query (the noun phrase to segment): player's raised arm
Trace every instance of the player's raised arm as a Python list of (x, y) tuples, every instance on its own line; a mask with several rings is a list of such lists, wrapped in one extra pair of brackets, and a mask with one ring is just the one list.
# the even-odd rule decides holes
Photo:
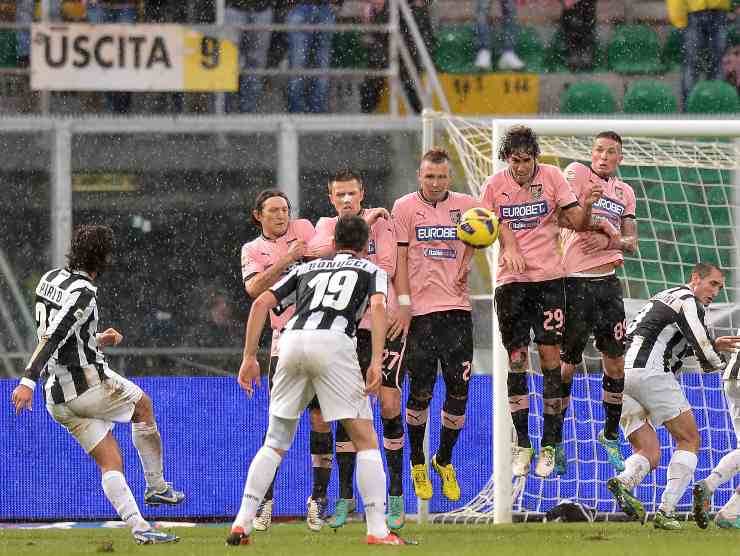
[[(381, 375), (383, 360), (383, 354), (385, 346), (386, 328), (386, 296), (381, 292), (373, 294), (370, 298), (370, 307), (372, 350), (371, 361), (367, 371), (367, 375), (365, 393), (371, 395), (378, 396), (381, 384)], [(380, 270), (378, 279), (384, 279), (387, 283), (387, 278), (384, 271)]]

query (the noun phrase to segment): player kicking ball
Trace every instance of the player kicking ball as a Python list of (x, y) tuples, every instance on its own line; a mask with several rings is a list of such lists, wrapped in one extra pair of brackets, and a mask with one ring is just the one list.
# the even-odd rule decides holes
[[(284, 455), (292, 444), (299, 418), (313, 396), (317, 395), (325, 421), (340, 421), (357, 450), (357, 483), (365, 508), (368, 544), (397, 545), (409, 544), (387, 528), (385, 520), (386, 478), (374, 428), (368, 395), (379, 395), (386, 329), (387, 275), (383, 270), (359, 256), (366, 251), (369, 232), (367, 224), (358, 215), (339, 219), (335, 231), (335, 255), (302, 264), (258, 297), (253, 304), (247, 326), (243, 359), (238, 378), (240, 386), (251, 396), (260, 382), (260, 368), (256, 356), (260, 334), (269, 311), (295, 293), (296, 312), (285, 326), (280, 343), (278, 364), (271, 393), (269, 425), (264, 443), (250, 465), (240, 509), (226, 541), (228, 546), (250, 545), (254, 517)], [(363, 381), (354, 344), (356, 328), (369, 302), (370, 306), (372, 355), (366, 381)]]
[(104, 493), (123, 521), (130, 527), (135, 541), (140, 544), (159, 544), (179, 541), (179, 537), (156, 530), (144, 519), (123, 474), (123, 464), (119, 446), (111, 432), (115, 422), (131, 422), (133, 443), (141, 461), (147, 486), (144, 496), (144, 503), (157, 506), (161, 504), (177, 505), (186, 497), (164, 480), (162, 442), (153, 413), (152, 401), (138, 386), (110, 369), (100, 347), (120, 344), (124, 337), (112, 327), (98, 334), (97, 280), (110, 264), (114, 239), (111, 227), (90, 225), (75, 228), (67, 268), (52, 269), (43, 275), (36, 289), (36, 313), (39, 342), (20, 382), (11, 395), (18, 415), (23, 409), (32, 409), (33, 393), (42, 371), (46, 370), (46, 407), (52, 418), (65, 428), (94, 460), (102, 472), (102, 486)]

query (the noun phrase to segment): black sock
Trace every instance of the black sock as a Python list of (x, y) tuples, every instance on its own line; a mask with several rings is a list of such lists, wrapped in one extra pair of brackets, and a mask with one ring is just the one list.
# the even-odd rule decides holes
[(420, 425), (412, 425), (407, 422), (407, 430), (409, 439), (410, 451), (410, 457), (412, 465), (424, 464), (425, 462), (423, 447), (426, 426), (426, 422)]
[(403, 492), (402, 477), (404, 446), (404, 433), (403, 426), (400, 414), (395, 417), (387, 419), (382, 419), (383, 427), (385, 454), (389, 479), (389, 496), (402, 496)]
[(528, 408), (512, 413), (512, 419), (517, 435), (517, 442), (518, 446), (528, 448), (532, 446), (529, 438), (528, 429), (529, 408)]
[(604, 434), (607, 439), (614, 440), (619, 437), (618, 429), (622, 408), (622, 399), (624, 387), (624, 379), (615, 379), (610, 377), (605, 374), (602, 379), (603, 391), (603, 405), (605, 413), (605, 425)]
[(563, 414), (561, 408), (561, 370), (559, 365), (557, 368), (549, 369), (543, 369), (543, 409), (544, 413), (543, 422), (543, 433), (541, 446), (553, 446), (562, 442), (562, 434)]
[(331, 474), (331, 467), (317, 467), (313, 467), (313, 484), (312, 497), (313, 499), (326, 498), (327, 494), (328, 486)]
[(441, 416), (441, 420), (442, 424), (440, 436), (440, 443), (435, 459), (438, 465), (447, 465), (451, 463), (453, 449), (457, 441), (465, 422), (465, 415), (467, 403), (467, 390), (465, 390), (464, 397), (456, 398), (448, 394), (445, 400)]
[(324, 433), (316, 432), (312, 430), (310, 434), (310, 447), (312, 459), (313, 473), (313, 482), (312, 499), (325, 498), (327, 494), (329, 480), (330, 480), (333, 456), (333, 449), (332, 451), (333, 440), (331, 432)]
[(572, 389), (572, 381), (565, 382), (564, 378), (561, 383), (561, 396), (562, 414), (564, 419), (567, 412), (568, 408), (570, 404), (570, 400)]

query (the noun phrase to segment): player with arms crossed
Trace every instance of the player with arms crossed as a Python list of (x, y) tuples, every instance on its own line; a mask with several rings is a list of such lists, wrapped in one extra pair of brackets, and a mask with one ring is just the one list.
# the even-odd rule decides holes
[(44, 274), (36, 288), (36, 315), (39, 341), (20, 383), (13, 391), (12, 398), (17, 413), (32, 407), (34, 389), (42, 374), (46, 377), (45, 389), (47, 410), (55, 421), (64, 427), (93, 459), (101, 470), (103, 491), (123, 521), (131, 528), (135, 541), (140, 544), (154, 544), (176, 542), (180, 538), (153, 529), (142, 516), (123, 474), (123, 463), (119, 447), (111, 432), (115, 422), (131, 422), (133, 443), (141, 461), (147, 486), (143, 502), (152, 505), (181, 503), (185, 497), (164, 480), (162, 442), (153, 413), (152, 401), (138, 386), (111, 370), (100, 347), (120, 344), (124, 337), (112, 327), (98, 334), (97, 280), (111, 262), (114, 238), (112, 229), (107, 226), (83, 225), (74, 230), (67, 268), (56, 268)]
[(409, 375), (410, 391), (406, 407), (406, 419), (411, 451), (412, 478), (417, 497), (427, 500), (432, 497), (433, 491), (424, 458), (423, 445), (430, 403), (437, 376), (437, 367), (440, 362), (446, 389), (446, 395), (441, 415), (440, 446), (430, 462), (442, 481), (442, 492), (450, 500), (459, 500), (460, 489), (452, 462), (452, 452), (461, 430), (464, 426), (473, 353), (472, 321), (467, 282), (468, 262), (465, 246), (457, 237), (456, 225), (467, 210), (479, 204), (469, 195), (449, 191), (451, 180), (451, 167), (448, 152), (439, 148), (431, 148), (422, 158), (418, 174), (419, 190), (396, 200), (392, 211), (398, 248), (396, 279), (399, 305), (398, 324), (408, 337), (404, 362)]
[[(372, 263), (358, 257), (366, 250), (369, 230), (363, 219), (356, 215), (340, 218), (335, 230), (336, 255), (302, 264), (257, 298), (252, 306), (247, 328), (243, 361), (239, 373), (239, 383), (251, 396), (255, 384), (260, 385), (260, 371), (256, 356), (260, 332), (268, 312), (290, 296), (296, 295), (296, 313), (286, 324), (281, 338), (279, 358), (271, 395), (270, 421), (265, 441), (250, 465), (241, 506), (226, 543), (230, 545), (249, 544), (253, 518), (283, 456), (292, 444), (300, 415), (313, 397), (317, 395), (326, 421), (340, 421), (357, 449), (357, 483), (365, 506), (368, 544), (403, 545), (404, 541), (387, 528), (385, 520), (385, 490), (386, 480), (367, 394), (377, 395), (380, 385), (386, 330), (386, 312), (387, 274)], [(371, 316), (372, 356), (365, 383), (359, 366), (354, 341), (356, 327), (369, 303)]]
[[(625, 313), (621, 287), (615, 273), (615, 268), (623, 264), (625, 252), (632, 253), (637, 250), (637, 229), (635, 215), (635, 196), (632, 188), (614, 176), (622, 158), (622, 138), (614, 131), (605, 131), (596, 135), (592, 146), (590, 167), (578, 162), (571, 163), (565, 170), (565, 176), (579, 201), (585, 204), (585, 196), (595, 184), (603, 188), (603, 195), (592, 207), (592, 224), (607, 223), (615, 230), (611, 237), (600, 231), (576, 232), (567, 228), (561, 231), (565, 272), (565, 322), (561, 352), (562, 388), (562, 412), (564, 417), (569, 405), (573, 377), (591, 333), (594, 333), (596, 347), (602, 354), (604, 373), (602, 381), (602, 399), (606, 417), (605, 428), (598, 434), (598, 440), (605, 447), (610, 463), (620, 472), (625, 470), (619, 444), (619, 426), (624, 385)], [(563, 474), (567, 471), (563, 444), (557, 444), (555, 474)]]
[(725, 367), (720, 352), (733, 351), (740, 337), (728, 336), (712, 339), (704, 321), (705, 310), (724, 287), (724, 274), (714, 265), (700, 262), (693, 268), (689, 284), (664, 290), (653, 296), (627, 327), (627, 349), (625, 357), (625, 384), (620, 425), (633, 450), (633, 454), (625, 460), (625, 471), (608, 481), (607, 486), (623, 511), (633, 518), (644, 521), (645, 511), (641, 503), (630, 493), (659, 462), (662, 449), (655, 428), (664, 425), (677, 445), (668, 464), (667, 482), (654, 522), (655, 529), (680, 530), (680, 524), (673, 515), (673, 511), (694, 475), (701, 440), (691, 408), (674, 374), (683, 364), (683, 358), (693, 353), (704, 371), (715, 371)]
[[(736, 437), (736, 449), (723, 456), (708, 476), (704, 479), (696, 482), (693, 489), (693, 511), (695, 520), (698, 526), (703, 529), (708, 526), (712, 495), (719, 486), (732, 479), (740, 470), (740, 359), (737, 350), (730, 359), (722, 375), (724, 392)], [(716, 513), (715, 522), (718, 527), (740, 529), (740, 485), (733, 493), (728, 502)], [(740, 337), (740, 329), (735, 333)]]
[[(383, 441), (389, 473), (388, 524), (391, 529), (396, 530), (404, 526), (404, 513), (402, 479), (404, 432), (400, 413), (401, 387), (403, 383), (402, 364), (403, 343), (401, 339), (401, 331), (395, 320), (397, 301), (391, 282), (389, 283), (388, 308), (389, 328), (383, 364), (380, 397), (384, 437)], [(381, 217), (386, 212), (382, 209), (363, 209), (364, 187), (360, 177), (350, 169), (342, 169), (335, 174), (328, 184), (329, 199), (339, 216), (322, 218), (317, 222), (315, 235), (309, 244), (308, 251), (310, 256), (327, 256), (333, 253), (333, 240), (336, 223), (341, 216), (356, 215), (362, 217), (370, 227), (370, 233), (366, 258), (385, 271), (391, 281), (396, 271), (397, 248), (394, 231), (389, 219)], [(330, 526), (337, 528), (343, 526), (350, 512), (354, 510), (353, 484), (356, 450), (344, 428), (338, 423), (335, 438), (339, 477), (340, 498), (336, 504), (334, 521)], [(357, 351), (360, 367), (363, 372), (369, 367), (372, 351), (370, 315), (368, 311), (360, 323), (357, 332)]]
[[(255, 200), (252, 216), (253, 222), (261, 228), (262, 232), (260, 236), (242, 247), (241, 258), (242, 276), (247, 294), (254, 300), (273, 285), (304, 257), (307, 245), (314, 235), (314, 227), (307, 219), (290, 219), (290, 203), (286, 194), (278, 190), (269, 189), (260, 192)], [(318, 531), (322, 528), (327, 507), (327, 491), (333, 461), (331, 428), (322, 417), (318, 401), (315, 397), (309, 404), (311, 425), (310, 444), (313, 472), (313, 491), (307, 502), (307, 526), (314, 531)], [(285, 311), (278, 316), (274, 311), (270, 313), (272, 337), (269, 377), (270, 387), (277, 363), (280, 334), (283, 327), (293, 315), (294, 308), (287, 301)], [(265, 530), (270, 527), (273, 508), (273, 483), (267, 491), (254, 525), (256, 530)]]
[(602, 191), (600, 184), (594, 184), (584, 192), (582, 208), (559, 168), (537, 162), (540, 151), (535, 133), (526, 126), (514, 126), (507, 131), (498, 154), (500, 159), (507, 162), (508, 168), (493, 175), (485, 182), (481, 203), (494, 212), (501, 223), (502, 254), (500, 258), (495, 293), (495, 305), (504, 346), (509, 356), (508, 392), (510, 409), (517, 436), (517, 445), (514, 450), (513, 473), (517, 476), (525, 476), (529, 473), (533, 452), (528, 432), (529, 398), (527, 379), (528, 346), (530, 342), (530, 330), (534, 330), (534, 339), (539, 352), (544, 382), (543, 391), (544, 413), (543, 434), (535, 472), (539, 477), (547, 477), (553, 472), (555, 461), (555, 447), (562, 439), (560, 348), (564, 320), (564, 305), (562, 281), (564, 270), (557, 250), (559, 237), (558, 212), (577, 230), (590, 230), (592, 203), (599, 199)]

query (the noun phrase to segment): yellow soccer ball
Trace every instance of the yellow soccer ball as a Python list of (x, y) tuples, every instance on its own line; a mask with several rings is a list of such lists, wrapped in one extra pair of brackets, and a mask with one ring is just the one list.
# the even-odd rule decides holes
[(499, 222), (495, 214), (484, 208), (477, 207), (470, 209), (464, 213), (459, 224), (457, 226), (457, 237), (464, 243), (475, 248), (484, 248), (489, 246), (495, 242), (499, 234)]

